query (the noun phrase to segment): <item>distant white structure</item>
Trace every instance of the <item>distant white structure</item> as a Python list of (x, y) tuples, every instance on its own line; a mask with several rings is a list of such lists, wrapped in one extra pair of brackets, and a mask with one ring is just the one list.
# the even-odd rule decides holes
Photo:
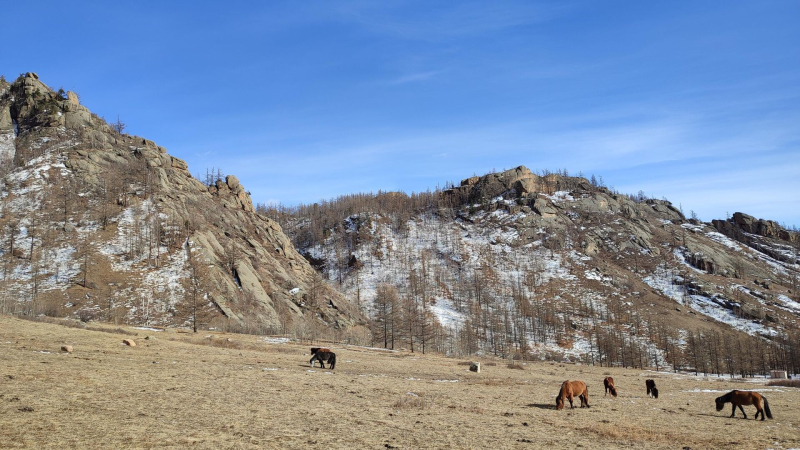
[(776, 370), (772, 370), (770, 373), (770, 378), (775, 379), (787, 379), (787, 371)]
[(300, 288), (298, 287), (296, 287), (292, 289), (288, 292), (292, 295), (294, 295), (300, 292)]

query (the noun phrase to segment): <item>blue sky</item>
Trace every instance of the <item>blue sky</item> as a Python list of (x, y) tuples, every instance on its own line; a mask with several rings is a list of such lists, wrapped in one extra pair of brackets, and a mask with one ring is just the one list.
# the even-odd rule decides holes
[(438, 2), (428, 1), (193, 2), (190, 8), (174, 2), (20, 2), (4, 10), (0, 71), (8, 78), (33, 70), (51, 87), (75, 90), (91, 110), (111, 120), (119, 114), (131, 133), (152, 139), (188, 163), (193, 174), (212, 166), (238, 176), (257, 202), (308, 203), (346, 193), (383, 190), (420, 191), (477, 174), (524, 164), (533, 170), (566, 168), (571, 173), (597, 174), (619, 191), (665, 197), (706, 221), (738, 211), (800, 227), (800, 3), (793, 1), (607, 2)]

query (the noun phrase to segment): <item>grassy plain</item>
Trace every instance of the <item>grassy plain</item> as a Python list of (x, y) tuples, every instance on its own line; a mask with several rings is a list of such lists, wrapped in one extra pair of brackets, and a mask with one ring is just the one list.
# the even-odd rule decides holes
[[(0, 448), (527, 448), (561, 447), (604, 448), (800, 448), (800, 389), (711, 378), (543, 362), (511, 367), (501, 360), (484, 359), (481, 373), (470, 373), (464, 361), (443, 357), (333, 345), (338, 358), (336, 371), (308, 367), (308, 345), (269, 343), (256, 336), (180, 333), (170, 329), (162, 332), (124, 328), (133, 335), (114, 333), (115, 327), (94, 326), (95, 331), (0, 316)], [(754, 421), (755, 408), (747, 407), (748, 420), (727, 418), (731, 410), (715, 411), (714, 398), (733, 388), (758, 390), (768, 398), (775, 420)], [(556, 411), (553, 402), (561, 381), (578, 378), (588, 383), (592, 408)], [(620, 394), (618, 398), (604, 397), (602, 379), (609, 374), (615, 378)], [(644, 379), (655, 379), (661, 396), (659, 400), (645, 397)], [(130, 348), (121, 342), (132, 337), (138, 345)], [(61, 345), (72, 345), (73, 354), (60, 352)]]

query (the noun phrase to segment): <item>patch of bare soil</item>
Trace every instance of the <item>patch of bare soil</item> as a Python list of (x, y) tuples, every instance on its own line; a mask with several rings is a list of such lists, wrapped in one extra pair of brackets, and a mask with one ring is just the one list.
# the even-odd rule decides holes
[[(331, 346), (337, 354), (337, 370), (310, 368), (308, 346), (267, 343), (255, 336), (126, 329), (137, 336), (90, 330), (0, 316), (0, 448), (385, 448), (538, 448), (567, 446), (589, 448), (800, 448), (800, 390), (796, 388), (640, 371), (546, 363), (526, 364), (523, 370), (503, 364), (482, 365), (481, 373), (473, 373), (458, 360), (435, 356), (373, 350), (355, 347)], [(713, 399), (733, 388), (757, 390), (768, 397), (774, 420), (754, 421), (755, 408), (745, 407), (749, 419), (729, 419), (730, 406), (717, 413)], [(554, 399), (562, 380), (583, 379), (589, 387), (591, 408), (556, 411)], [(621, 394), (616, 398), (603, 396), (603, 377), (611, 373)], [(661, 395), (658, 400), (645, 397), (644, 379), (655, 379)], [(62, 344), (74, 347), (71, 354), (60, 351)], [(134, 339), (136, 347), (124, 345), (122, 339)]]

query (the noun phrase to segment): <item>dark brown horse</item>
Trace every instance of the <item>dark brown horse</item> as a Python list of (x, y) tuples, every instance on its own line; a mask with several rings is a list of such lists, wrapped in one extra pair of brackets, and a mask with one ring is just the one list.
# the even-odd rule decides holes
[(561, 389), (556, 398), (556, 407), (558, 411), (564, 408), (565, 399), (569, 401), (571, 408), (574, 408), (573, 401), (573, 397), (579, 397), (581, 401), (581, 408), (585, 407), (588, 408), (590, 407), (588, 399), (588, 390), (586, 384), (582, 381), (566, 381), (562, 383)]
[(654, 380), (651, 379), (647, 379), (646, 381), (647, 395), (656, 398), (658, 398), (658, 389), (656, 388)]
[(336, 359), (336, 355), (327, 348), (311, 348), (312, 357), (309, 362), (312, 367), (314, 367), (314, 360), (319, 361), (321, 368), (325, 369), (323, 362), (327, 362), (330, 364), (329, 369), (335, 369)]
[(756, 421), (761, 413), (761, 421), (765, 420), (765, 416), (771, 419), (773, 418), (766, 397), (754, 391), (744, 391), (734, 390), (726, 394), (715, 399), (717, 411), (721, 411), (725, 403), (732, 402), (732, 412), (730, 418), (734, 418), (737, 405), (746, 420), (747, 416), (742, 406), (754, 405), (757, 410), (755, 417)]
[(610, 392), (612, 396), (616, 397), (617, 395), (617, 391), (615, 387), (613, 378), (609, 376), (604, 379), (605, 393), (606, 396)]

